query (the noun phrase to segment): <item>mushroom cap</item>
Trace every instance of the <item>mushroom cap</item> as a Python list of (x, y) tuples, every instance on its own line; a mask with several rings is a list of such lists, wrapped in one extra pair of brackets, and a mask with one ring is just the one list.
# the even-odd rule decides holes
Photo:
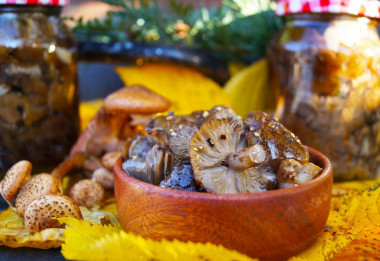
[(108, 152), (103, 155), (101, 161), (104, 167), (105, 167), (110, 170), (113, 170), (113, 167), (118, 159), (121, 157), (121, 152), (119, 151), (114, 151), (112, 152)]
[(105, 110), (109, 112), (121, 112), (129, 114), (133, 113), (144, 114), (148, 114), (162, 112), (168, 110), (171, 104), (168, 100), (156, 93), (140, 85), (132, 85), (134, 86), (125, 87), (109, 95), (105, 98), (104, 105)]
[(227, 119), (229, 118), (239, 122), (241, 121), (241, 118), (234, 112), (230, 106), (222, 105), (217, 105), (219, 106), (215, 106), (209, 110), (208, 110), (203, 113), (203, 117), (205, 117), (203, 123), (208, 121), (220, 119)]
[(25, 212), (28, 205), (35, 199), (43, 195), (54, 194), (63, 194), (62, 185), (60, 179), (50, 174), (43, 173), (34, 176), (26, 183), (22, 187), (17, 195), (15, 204), (17, 213), (20, 217), (24, 217)]
[(148, 125), (146, 129), (151, 136), (155, 135), (153, 134), (164, 132), (167, 138), (162, 140), (167, 140), (167, 144), (166, 144), (175, 155), (181, 158), (188, 158), (189, 152), (189, 143), (192, 136), (198, 129), (196, 120), (193, 116), (189, 115), (182, 116), (180, 115), (170, 115), (166, 116), (160, 116), (153, 119)]
[(30, 179), (31, 175), (32, 165), (29, 161), (24, 160), (18, 162), (11, 167), (7, 172), (4, 178), (0, 184), (0, 192), (3, 197), (12, 208), (13, 206), (12, 200), (16, 197), (15, 196), (18, 191), (22, 186), (24, 184)]
[(44, 229), (49, 228), (53, 228), (64, 227), (54, 218), (67, 217), (71, 217), (76, 218), (82, 220), (82, 215), (79, 207), (75, 201), (69, 197), (64, 195), (50, 195), (52, 194), (38, 197), (29, 204), (25, 212), (24, 219), (25, 226), (29, 232), (33, 233), (38, 232)]
[(87, 156), (83, 163), (83, 169), (86, 175), (91, 177), (93, 172), (98, 169), (103, 167), (101, 160), (97, 157), (90, 155), (88, 156)]
[(74, 185), (70, 191), (70, 197), (77, 202), (78, 205), (82, 205), (88, 207), (86, 208), (90, 208), (96, 205), (101, 205), (104, 203), (105, 197), (105, 192), (102, 186), (98, 182), (88, 179), (83, 179)]
[(101, 167), (93, 172), (92, 176), (92, 180), (97, 182), (105, 189), (113, 189), (114, 187), (114, 180), (113, 171), (112, 173), (109, 169)]
[(146, 135), (136, 135), (130, 143), (129, 145), (128, 152), (124, 157), (127, 158), (145, 158), (147, 154), (150, 150), (155, 144), (153, 140), (151, 139)]
[(322, 169), (314, 164), (309, 162), (309, 163), (302, 165), (299, 161), (292, 159), (286, 159), (281, 162), (277, 171), (277, 177), (279, 188), (285, 188), (292, 187), (309, 182), (311, 180), (317, 176), (321, 173)]
[[(190, 142), (190, 148), (189, 152), (196, 182), (208, 192), (217, 193), (240, 193), (264, 191), (273, 178), (269, 179), (255, 167), (263, 161), (261, 153), (262, 149), (250, 147), (246, 148), (239, 152), (236, 151), (243, 131), (243, 127), (239, 122), (229, 118), (209, 121), (202, 125), (198, 132), (195, 133)], [(275, 174), (271, 175), (275, 178)]]
[(303, 164), (309, 162), (309, 154), (307, 150), (296, 136), (275, 119), (264, 112), (253, 112), (249, 114), (244, 122), (245, 128), (245, 132), (248, 143), (248, 146), (259, 144), (264, 147), (271, 159), (271, 164), (275, 171), (277, 171), (278, 166), (283, 159), (295, 159)]

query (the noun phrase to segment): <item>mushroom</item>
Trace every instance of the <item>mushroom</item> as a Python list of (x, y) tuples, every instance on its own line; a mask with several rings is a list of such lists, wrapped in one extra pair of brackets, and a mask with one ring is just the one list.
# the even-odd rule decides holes
[(150, 150), (155, 144), (153, 140), (151, 139), (146, 135), (136, 135), (131, 142), (129, 146), (128, 151), (127, 158), (145, 158), (147, 154)]
[(213, 120), (220, 119), (229, 119), (229, 118), (239, 122), (241, 121), (241, 117), (236, 114), (229, 106), (222, 106), (218, 105), (220, 106), (215, 106), (209, 110), (204, 111), (203, 115), (204, 119), (203, 123)]
[(264, 191), (272, 187), (276, 179), (276, 175), (270, 172), (262, 173), (259, 166), (266, 161), (268, 155), (264, 149), (260, 144), (256, 144), (238, 151), (237, 148), (243, 133), (243, 127), (239, 122), (230, 118), (228, 119), (212, 120), (204, 123), (200, 129), (195, 133), (190, 142), (190, 148), (189, 152), (196, 182), (208, 192), (219, 193), (240, 193)]
[(7, 202), (9, 206), (14, 207), (12, 202), (15, 196), (18, 191), (22, 186), (24, 184), (30, 179), (31, 175), (32, 165), (29, 161), (24, 160), (18, 162), (11, 167), (7, 172), (4, 178), (0, 184), (0, 192), (2, 196)]
[(112, 173), (109, 169), (105, 168), (102, 167), (94, 171), (92, 175), (92, 180), (97, 182), (105, 189), (113, 189), (114, 187), (114, 180), (113, 171)]
[(197, 124), (195, 120), (192, 116), (188, 115), (184, 116), (169, 115), (167, 116), (161, 116), (157, 117), (151, 121), (147, 127), (147, 131), (152, 135), (158, 132), (164, 132), (166, 135), (166, 144), (175, 155), (183, 159), (187, 159), (189, 154), (189, 142), (192, 136), (198, 129)]
[(86, 208), (90, 208), (96, 205), (101, 205), (104, 203), (105, 197), (105, 192), (103, 188), (98, 182), (88, 179), (83, 179), (74, 185), (70, 191), (70, 197), (77, 202), (78, 205), (82, 205), (88, 207)]
[(124, 125), (129, 124), (129, 116), (126, 114), (115, 114), (106, 112), (104, 108), (101, 108), (90, 123), (86, 129), (81, 135), (73, 146), (71, 150), (70, 155), (80, 153), (84, 153), (88, 155), (99, 156), (106, 151), (116, 151), (120, 150), (124, 142), (124, 137), (120, 137), (120, 133), (123, 131)]
[(112, 171), (115, 164), (118, 158), (119, 159), (121, 156), (121, 152), (117, 151), (113, 151), (115, 152), (109, 152), (105, 153), (102, 157), (101, 162), (103, 165), (103, 166)]
[(263, 112), (253, 112), (248, 115), (246, 120), (244, 121), (246, 138), (248, 142), (248, 146), (259, 144), (263, 147), (270, 157), (270, 163), (274, 170), (276, 171), (281, 161), (287, 159), (294, 159), (303, 164), (307, 163), (309, 160), (309, 154), (307, 150), (296, 136), (276, 120), (270, 116)]
[(58, 228), (63, 227), (56, 218), (65, 217), (72, 217), (80, 220), (83, 219), (80, 209), (75, 201), (69, 197), (64, 195), (45, 195), (35, 199), (27, 206), (24, 217), (24, 221), (26, 229), (31, 233), (35, 233), (47, 228)]
[(17, 195), (15, 204), (17, 213), (20, 217), (24, 217), (25, 211), (30, 202), (39, 197), (43, 195), (54, 194), (63, 194), (62, 185), (60, 179), (50, 174), (43, 173), (34, 176), (26, 183), (22, 187)]
[(93, 172), (98, 169), (103, 167), (102, 161), (97, 158), (97, 157), (90, 155), (88, 156), (87, 156), (83, 163), (83, 165), (82, 167), (84, 172), (87, 177), (92, 177)]
[(314, 164), (312, 163), (307, 163), (303, 165), (298, 161), (293, 159), (286, 159), (281, 162), (277, 171), (277, 176), (278, 184), (279, 188), (285, 188), (292, 187), (309, 182), (310, 181), (321, 173), (322, 169)]
[(116, 113), (141, 114), (149, 114), (161, 112), (168, 110), (171, 104), (168, 100), (156, 93), (140, 85), (132, 85), (134, 86), (125, 87), (107, 96), (104, 101), (104, 106), (105, 110), (109, 112)]
[(125, 161), (122, 165), (124, 169), (129, 175), (134, 177), (138, 179), (152, 184), (159, 185), (162, 180), (169, 174), (172, 168), (173, 160), (172, 153), (164, 149), (160, 148), (156, 143), (148, 153), (145, 159), (141, 158), (133, 158)]

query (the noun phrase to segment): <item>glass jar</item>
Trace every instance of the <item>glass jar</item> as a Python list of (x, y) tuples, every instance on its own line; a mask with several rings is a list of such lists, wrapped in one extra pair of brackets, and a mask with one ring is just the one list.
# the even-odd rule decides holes
[(78, 100), (78, 90), (76, 86), (76, 55), (75, 42), (71, 33), (59, 17), (61, 6), (27, 5), (0, 5), (0, 170), (4, 171), (17, 161), (24, 159), (30, 160), (34, 164), (34, 168), (47, 169), (62, 161), (76, 139), (79, 131)]
[(377, 20), (352, 15), (324, 13), (300, 13), (286, 16), (285, 26), (272, 43), (268, 52), (268, 56), (270, 67), (270, 85), (277, 94), (277, 102), (275, 116), (298, 136), (302, 142), (320, 151), (329, 157), (333, 164), (334, 170), (334, 178), (346, 180), (360, 178), (369, 178), (380, 177), (380, 43), (377, 31)]

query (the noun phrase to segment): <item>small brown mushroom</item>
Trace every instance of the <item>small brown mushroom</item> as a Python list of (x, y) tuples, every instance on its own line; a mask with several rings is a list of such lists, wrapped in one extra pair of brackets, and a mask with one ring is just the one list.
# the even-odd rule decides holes
[(0, 192), (3, 197), (12, 208), (13, 206), (12, 200), (16, 197), (15, 196), (18, 191), (22, 186), (24, 184), (30, 179), (31, 175), (32, 165), (29, 161), (24, 160), (16, 163), (7, 171), (6, 175), (0, 184)]
[(75, 200), (78, 204), (78, 205), (87, 206), (85, 207), (90, 208), (96, 205), (101, 205), (104, 203), (105, 197), (105, 192), (103, 188), (98, 182), (88, 179), (84, 179), (75, 184), (72, 188), (70, 192), (70, 194), (71, 198)]
[(113, 167), (118, 159), (121, 157), (121, 152), (117, 151), (113, 151), (115, 152), (109, 152), (104, 154), (101, 160), (103, 166), (112, 171), (113, 169)]
[(94, 171), (92, 175), (92, 180), (97, 182), (105, 189), (113, 189), (114, 187), (114, 179), (113, 172), (106, 168), (103, 168), (103, 167)]
[(106, 97), (104, 103), (104, 107), (106, 111), (114, 113), (121, 112), (131, 114), (129, 113), (140, 114), (149, 114), (161, 112), (168, 110), (171, 104), (168, 100), (156, 93), (140, 85), (132, 85), (134, 86), (125, 87), (111, 94)]
[(170, 173), (173, 165), (173, 157), (171, 152), (162, 148), (157, 144), (152, 147), (147, 154), (146, 158), (134, 158), (126, 160), (123, 164), (123, 168), (129, 175), (134, 177), (138, 179), (152, 184), (159, 185), (162, 180)]
[(220, 106), (215, 106), (209, 110), (205, 111), (203, 114), (204, 119), (203, 123), (213, 120), (222, 119), (232, 119), (239, 122), (240, 124), (241, 118), (228, 106), (224, 106), (218, 105)]
[(99, 156), (108, 151), (116, 151), (120, 150), (124, 143), (124, 138), (121, 139), (120, 134), (123, 131), (124, 125), (129, 124), (129, 116), (126, 114), (114, 114), (106, 112), (104, 108), (101, 108), (90, 123), (84, 132), (80, 136), (76, 142), (73, 146), (69, 155), (73, 155), (79, 153), (84, 153), (87, 155)]
[(87, 177), (91, 178), (94, 171), (98, 169), (103, 167), (101, 160), (97, 157), (91, 155), (87, 157), (86, 158), (83, 163), (83, 165), (82, 167), (84, 172)]
[(175, 155), (183, 159), (188, 158), (189, 150), (189, 143), (192, 136), (198, 129), (196, 120), (193, 116), (189, 115), (182, 116), (176, 115), (170, 115), (166, 116), (160, 116), (155, 118), (151, 121), (147, 127), (147, 131), (150, 133), (151, 137), (159, 132), (162, 137), (162, 132), (166, 134), (164, 139), (160, 139), (166, 141), (166, 144)]
[(212, 120), (203, 124), (199, 131), (195, 133), (190, 142), (190, 147), (189, 154), (194, 173), (195, 179), (199, 185), (203, 187), (206, 191), (214, 193), (243, 193), (264, 191), (272, 187), (276, 179), (276, 175), (273, 173), (260, 171), (260, 165), (266, 160), (267, 156), (263, 147), (258, 144), (251, 146), (239, 151), (237, 149), (243, 133), (243, 127), (239, 122), (230, 118), (228, 119)]
[(307, 150), (296, 136), (275, 119), (263, 112), (253, 112), (249, 114), (244, 122), (245, 128), (245, 132), (249, 146), (259, 144), (264, 147), (264, 148), (270, 156), (269, 161), (274, 170), (276, 171), (281, 161), (287, 159), (295, 159), (303, 164), (309, 162), (309, 154)]
[(28, 206), (25, 211), (24, 220), (25, 226), (30, 233), (34, 233), (38, 232), (47, 228), (55, 228), (64, 227), (64, 225), (61, 225), (56, 218), (65, 217), (71, 217), (82, 220), (82, 215), (80, 209), (75, 201), (69, 197), (64, 195), (44, 195), (32, 201)]
[(299, 161), (292, 159), (287, 159), (282, 161), (277, 171), (277, 176), (278, 184), (279, 188), (285, 188), (292, 187), (309, 182), (310, 181), (321, 173), (322, 169), (314, 164), (313, 163), (309, 163), (302, 165)]
[(17, 213), (20, 217), (24, 217), (25, 211), (28, 205), (35, 199), (43, 195), (54, 194), (63, 194), (62, 185), (60, 179), (50, 174), (43, 173), (34, 176), (26, 183), (22, 187), (17, 195), (15, 204)]

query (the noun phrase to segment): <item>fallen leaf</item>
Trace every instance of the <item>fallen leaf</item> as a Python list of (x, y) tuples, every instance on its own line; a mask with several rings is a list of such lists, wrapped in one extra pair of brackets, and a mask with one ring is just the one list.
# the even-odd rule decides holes
[(334, 184), (334, 193), (332, 199), (330, 214), (324, 231), (310, 247), (301, 253), (290, 259), (291, 261), (298, 260), (353, 260), (370, 260), (370, 257), (378, 257), (380, 252), (380, 180), (373, 180), (371, 181), (359, 181)]
[(209, 78), (196, 71), (186, 67), (166, 64), (149, 64), (141, 66), (121, 67), (115, 68), (120, 77), (127, 86), (137, 84), (142, 85), (168, 99), (172, 104), (171, 110), (178, 114), (188, 114), (198, 110), (205, 110), (217, 105), (229, 105), (234, 107), (232, 102), (219, 85)]
[[(60, 228), (54, 228), (46, 229), (34, 234), (29, 233), (24, 226), (24, 219), (18, 216), (16, 212), (10, 208), (9, 208), (0, 213), (0, 245), (3, 245), (16, 248), (19, 247), (26, 247), (46, 249), (59, 247), (64, 241), (64, 235), (63, 233), (64, 229)], [(90, 210), (82, 206), (80, 207), (84, 220), (92, 224), (112, 224), (116, 227), (121, 228), (117, 215), (113, 214), (115, 208), (115, 204), (112, 199), (107, 202), (108, 204), (103, 209), (96, 207)], [(110, 210), (111, 212), (105, 211)]]
[(67, 227), (65, 231), (65, 242), (62, 246), (62, 254), (66, 259), (75, 260), (150, 260), (164, 261), (177, 260), (185, 261), (190, 260), (211, 260), (225, 261), (230, 260), (253, 261), (248, 257), (235, 251), (226, 249), (221, 246), (217, 246), (212, 244), (188, 243), (177, 241), (169, 241), (165, 240), (159, 241), (155, 241), (128, 233), (115, 226), (104, 226), (97, 224), (92, 225), (86, 221), (81, 221), (71, 218), (63, 218), (59, 220), (65, 223)]

